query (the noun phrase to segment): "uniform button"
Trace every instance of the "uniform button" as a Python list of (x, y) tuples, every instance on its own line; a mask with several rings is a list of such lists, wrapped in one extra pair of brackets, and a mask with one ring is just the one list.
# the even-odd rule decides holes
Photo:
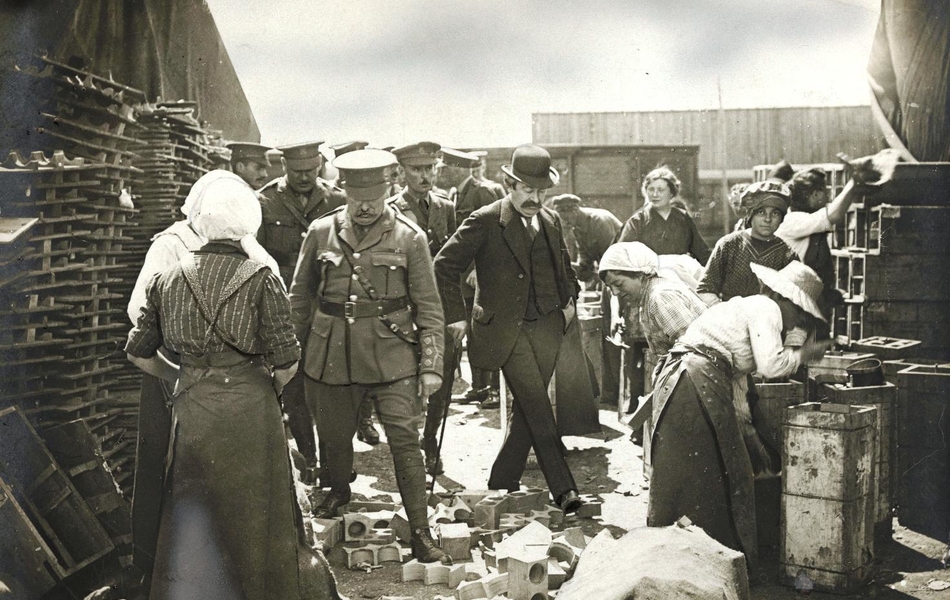
[(524, 274), (522, 273), (518, 275), (519, 279), (523, 279), (524, 278)]
[(361, 257), (361, 253), (357, 252), (354, 252), (353, 254), (353, 258), (358, 259)]
[(359, 276), (355, 273), (351, 275), (351, 279), (354, 280), (358, 280)]
[(396, 266), (394, 265), (389, 266), (390, 270), (396, 270)]
[(428, 233), (432, 233), (432, 229), (431, 228), (427, 230)]
[(348, 324), (352, 324), (355, 323), (355, 319), (353, 318), (347, 318), (346, 320)]
[(306, 232), (302, 232), (301, 234), (301, 238), (306, 238)]
[(281, 223), (279, 220), (274, 223), (277, 225), (281, 225)]
[(224, 380), (225, 383), (229, 383), (230, 379), (226, 377)]
[(357, 301), (358, 297), (357, 295), (350, 295), (349, 297), (349, 301), (353, 302)]

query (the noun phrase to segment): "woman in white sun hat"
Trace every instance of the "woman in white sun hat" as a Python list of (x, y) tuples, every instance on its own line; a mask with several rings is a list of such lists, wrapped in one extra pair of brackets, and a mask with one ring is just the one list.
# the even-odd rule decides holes
[(651, 526), (668, 526), (684, 515), (703, 528), (711, 537), (730, 547), (744, 552), (751, 567), (757, 558), (755, 509), (753, 482), (755, 472), (777, 471), (752, 423), (743, 385), (748, 374), (756, 373), (768, 378), (788, 377), (802, 364), (822, 356), (831, 342), (816, 342), (811, 334), (801, 347), (785, 346), (786, 335), (795, 328), (813, 331), (816, 320), (824, 320), (818, 304), (823, 285), (815, 272), (797, 260), (778, 271), (755, 263), (750, 266), (761, 283), (761, 294), (737, 298), (712, 306), (696, 319), (670, 351), (655, 382), (654, 397), (657, 419), (652, 441), (652, 473), (647, 523)]

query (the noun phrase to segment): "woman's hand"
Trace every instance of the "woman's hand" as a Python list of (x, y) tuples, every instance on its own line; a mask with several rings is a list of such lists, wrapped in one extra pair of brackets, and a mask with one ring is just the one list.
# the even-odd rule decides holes
[(834, 342), (831, 340), (816, 341), (812, 335), (805, 342), (799, 351), (801, 356), (801, 364), (807, 364), (822, 358), (825, 353), (832, 347)]
[(290, 367), (275, 369), (273, 374), (274, 386), (278, 396), (280, 396), (284, 388), (294, 376), (298, 369), (298, 363), (294, 362)]

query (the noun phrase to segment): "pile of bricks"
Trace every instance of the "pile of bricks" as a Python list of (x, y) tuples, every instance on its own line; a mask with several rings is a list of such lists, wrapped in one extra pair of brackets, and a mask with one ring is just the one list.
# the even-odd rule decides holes
[[(418, 581), (427, 586), (444, 586), (452, 590), (449, 596), (438, 596), (460, 600), (499, 597), (517, 599), (551, 598), (572, 573), (589, 540), (578, 526), (565, 528), (565, 514), (550, 503), (548, 493), (538, 488), (504, 494), (488, 490), (468, 490), (459, 492), (429, 508), (429, 520), (439, 546), (453, 558), (454, 564), (422, 563), (412, 559), (402, 565), (402, 582)], [(400, 506), (377, 503), (350, 502), (343, 516), (335, 519), (311, 519), (315, 541), (326, 551), (342, 545), (346, 567), (371, 571), (387, 561), (401, 561), (409, 553), (398, 542), (409, 543), (411, 534), (405, 512)], [(584, 507), (571, 519), (599, 517), (602, 503), (599, 497), (586, 494)]]

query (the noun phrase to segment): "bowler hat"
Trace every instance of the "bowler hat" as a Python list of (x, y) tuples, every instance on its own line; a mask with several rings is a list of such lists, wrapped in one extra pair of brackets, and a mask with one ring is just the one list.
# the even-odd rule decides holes
[(282, 146), (277, 148), (283, 152), (283, 158), (288, 168), (296, 171), (311, 170), (319, 168), (322, 158), (319, 147), (324, 141), (315, 141)]
[(551, 165), (551, 157), (547, 150), (535, 145), (528, 144), (516, 147), (512, 154), (511, 165), (504, 165), (500, 168), (505, 174), (522, 183), (536, 189), (545, 189), (555, 186), (559, 181), (559, 174)]

